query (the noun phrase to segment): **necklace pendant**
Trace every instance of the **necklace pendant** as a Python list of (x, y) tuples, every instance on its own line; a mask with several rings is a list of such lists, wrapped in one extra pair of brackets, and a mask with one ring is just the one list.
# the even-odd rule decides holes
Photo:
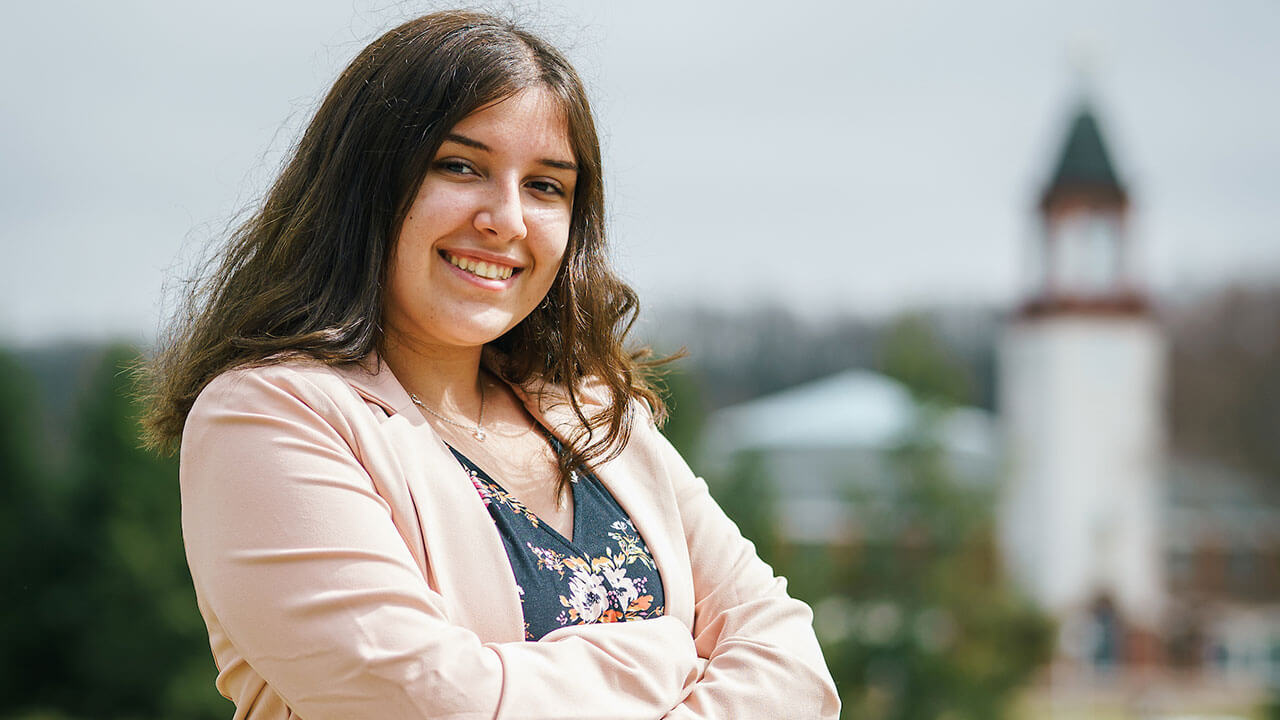
[(487, 438), (486, 434), (482, 428), (476, 427), (473, 431), (473, 435), (477, 441), (483, 442)]

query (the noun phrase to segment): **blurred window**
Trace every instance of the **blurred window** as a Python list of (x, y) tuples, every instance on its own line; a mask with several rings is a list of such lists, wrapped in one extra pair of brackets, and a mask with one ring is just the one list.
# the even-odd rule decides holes
[(1184, 589), (1192, 585), (1194, 580), (1194, 564), (1192, 555), (1189, 551), (1181, 550), (1176, 550), (1170, 553), (1168, 567), (1170, 584), (1176, 589)]
[(1227, 565), (1228, 587), (1233, 594), (1252, 595), (1257, 586), (1259, 564), (1257, 554), (1253, 549), (1236, 547), (1230, 552)]

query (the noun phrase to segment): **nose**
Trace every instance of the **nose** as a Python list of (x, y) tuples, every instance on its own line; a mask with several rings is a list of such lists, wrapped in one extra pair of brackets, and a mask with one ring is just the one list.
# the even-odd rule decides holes
[(486, 235), (505, 242), (524, 238), (527, 232), (524, 217), (519, 182), (502, 181), (493, 183), (480, 208), (476, 212), (474, 221), (476, 228)]

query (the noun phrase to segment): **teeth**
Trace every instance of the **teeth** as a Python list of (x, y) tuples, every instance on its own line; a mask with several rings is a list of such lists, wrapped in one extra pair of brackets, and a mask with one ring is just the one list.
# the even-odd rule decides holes
[(488, 279), (503, 280), (510, 278), (514, 271), (512, 267), (476, 261), (472, 259), (459, 257), (446, 253), (447, 259), (456, 266), (478, 276)]

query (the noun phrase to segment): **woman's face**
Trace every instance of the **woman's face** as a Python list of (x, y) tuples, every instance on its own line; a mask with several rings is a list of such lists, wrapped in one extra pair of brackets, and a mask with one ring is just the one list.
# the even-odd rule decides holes
[(531, 88), (472, 113), (453, 127), (436, 153), (397, 236), (390, 260), (384, 326), (391, 338), (421, 347), (476, 347), (496, 339), (524, 319), (545, 297), (555, 278), (567, 246), (577, 171), (564, 117), (552, 95), (542, 88)]

